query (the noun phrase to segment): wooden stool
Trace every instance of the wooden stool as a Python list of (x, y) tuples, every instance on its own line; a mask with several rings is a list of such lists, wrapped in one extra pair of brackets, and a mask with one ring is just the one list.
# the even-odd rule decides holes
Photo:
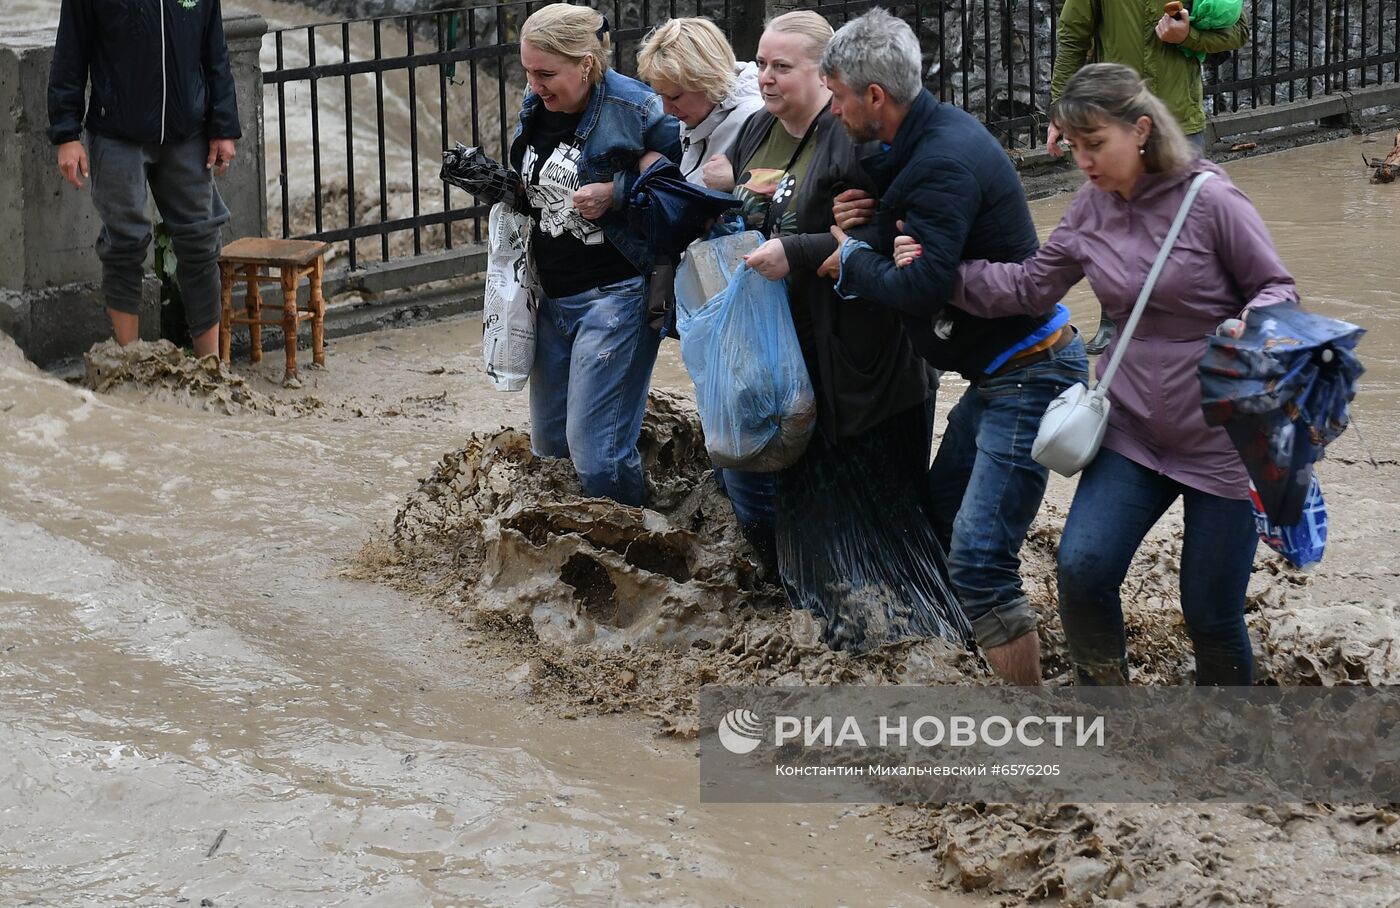
[[(311, 318), (313, 359), (315, 365), (324, 366), (324, 320), (325, 306), (322, 290), (325, 252), (330, 245), (319, 241), (289, 240), (246, 237), (236, 240), (224, 247), (220, 257), (221, 287), (221, 359), (227, 365), (231, 359), (231, 329), (234, 324), (248, 325), (251, 339), (251, 362), (256, 363), (262, 359), (261, 328), (265, 325), (281, 325), (285, 336), (286, 368), (284, 382), (297, 379), (296, 351), (298, 327), (302, 320)], [(284, 297), (279, 318), (263, 318), (260, 286), (264, 283), (280, 284)], [(246, 282), (245, 307), (236, 313), (233, 307), (233, 284), (239, 280)], [(297, 287), (302, 277), (309, 277), (309, 301), (306, 310), (297, 307)], [(277, 276), (261, 274), (263, 268), (278, 270)]]

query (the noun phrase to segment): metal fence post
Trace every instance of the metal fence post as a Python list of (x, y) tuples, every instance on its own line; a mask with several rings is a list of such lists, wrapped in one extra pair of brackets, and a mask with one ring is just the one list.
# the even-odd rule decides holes
[(742, 61), (750, 61), (754, 59), (765, 22), (769, 17), (797, 7), (785, 5), (783, 0), (760, 0), (760, 2), (741, 2), (741, 0), (730, 0), (732, 15), (731, 43), (738, 59)]

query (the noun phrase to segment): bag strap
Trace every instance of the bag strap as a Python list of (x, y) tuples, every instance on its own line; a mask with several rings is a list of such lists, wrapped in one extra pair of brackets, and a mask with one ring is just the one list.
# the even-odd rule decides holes
[(1102, 377), (1095, 386), (1095, 391), (1106, 391), (1108, 385), (1118, 368), (1133, 333), (1146, 307), (1146, 303), (1156, 283), (1193, 203), (1203, 184), (1215, 175), (1207, 170), (1197, 175), (1189, 187), (1167, 235), (1161, 247), (1128, 320), (1123, 328), (1109, 364)]
[[(820, 111), (808, 127), (782, 171), (785, 175), (789, 175), (809, 143), (819, 129), (819, 125), (822, 118)], [(766, 210), (760, 231), (765, 239), (771, 238), (772, 222), (774, 205), (770, 199), (770, 204)], [(781, 123), (775, 120), (770, 129), (778, 129), (784, 128)]]

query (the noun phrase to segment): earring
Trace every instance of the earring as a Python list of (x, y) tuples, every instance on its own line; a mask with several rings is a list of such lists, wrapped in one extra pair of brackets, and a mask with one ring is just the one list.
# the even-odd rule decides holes
[(1139, 155), (1144, 157), (1145, 153), (1145, 145), (1141, 145), (1143, 146), (1139, 146)]

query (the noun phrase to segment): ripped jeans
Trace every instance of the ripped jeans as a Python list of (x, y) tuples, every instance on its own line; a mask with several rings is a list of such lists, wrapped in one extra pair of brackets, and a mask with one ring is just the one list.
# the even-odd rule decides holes
[(611, 498), (631, 506), (645, 503), (645, 488), (638, 442), (652, 372), (660, 342), (660, 332), (648, 327), (644, 278), (635, 277), (566, 297), (542, 297), (539, 304), (535, 358), (529, 382), (532, 450), (538, 456), (570, 457), (588, 496)]

